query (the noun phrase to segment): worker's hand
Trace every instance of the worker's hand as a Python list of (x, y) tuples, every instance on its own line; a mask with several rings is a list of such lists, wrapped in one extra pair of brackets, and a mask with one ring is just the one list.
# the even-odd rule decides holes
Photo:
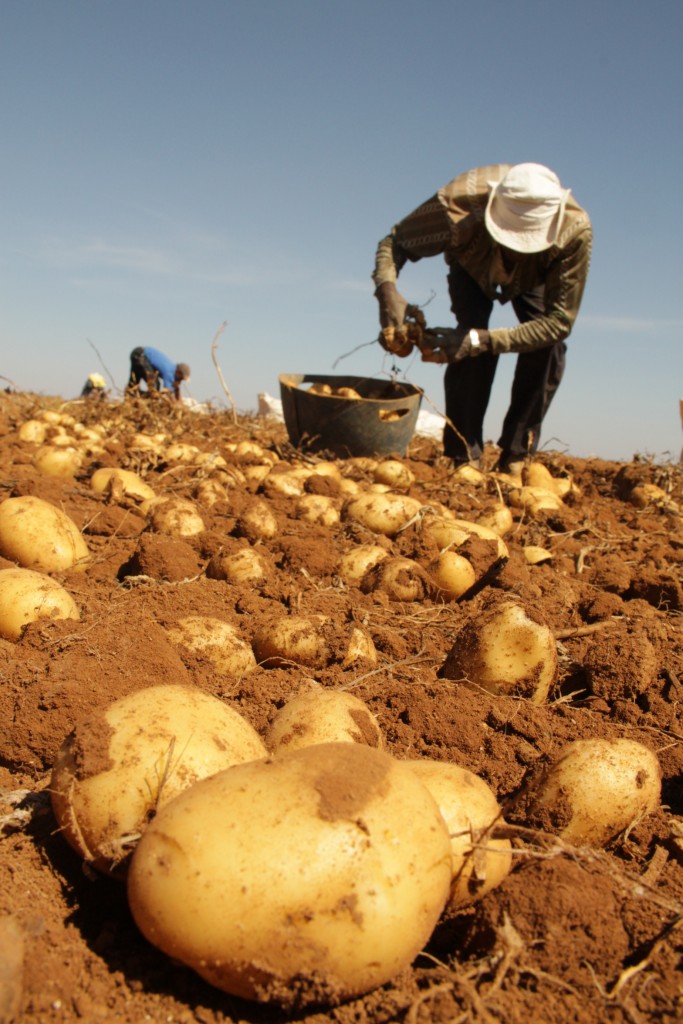
[(394, 282), (385, 282), (377, 287), (375, 294), (379, 304), (380, 324), (382, 328), (391, 327), (398, 328), (402, 326), (405, 320), (408, 303), (398, 291)]
[(424, 333), (424, 337), (420, 346), (423, 361), (442, 363), (456, 363), (466, 358), (470, 358), (489, 351), (491, 347), (490, 336), (489, 332), (482, 329), (476, 331), (478, 344), (474, 344), (474, 340), (470, 331), (459, 327), (454, 329), (444, 328), (428, 328)]

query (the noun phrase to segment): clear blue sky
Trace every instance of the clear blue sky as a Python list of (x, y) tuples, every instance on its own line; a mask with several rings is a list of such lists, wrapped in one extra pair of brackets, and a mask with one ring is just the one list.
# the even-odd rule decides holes
[[(0, 82), (3, 206), (0, 236), (0, 373), (19, 389), (76, 397), (88, 373), (105, 367), (120, 388), (127, 379), (129, 350), (151, 344), (193, 367), (189, 391), (194, 399), (227, 402), (211, 359), (211, 339), (226, 320), (218, 351), (221, 368), (239, 411), (254, 411), (259, 390), (279, 396), (279, 372), (387, 375), (393, 364), (376, 343), (377, 313), (370, 277), (377, 242), (396, 222), (454, 176), (480, 163), (534, 161), (550, 165), (590, 213), (594, 224), (594, 257), (583, 306), (570, 340), (567, 374), (546, 420), (542, 444), (578, 455), (629, 460), (635, 453), (677, 458), (683, 438), (677, 403), (683, 395), (683, 186), (683, 4), (678, 0), (517, 0), (467, 4), (449, 0), (23, 0), (5, 0), (0, 11)], [(427, 311), (432, 324), (451, 325), (443, 261), (437, 257), (406, 268), (399, 283), (408, 300), (423, 304), (435, 292)], [(505, 411), (515, 356), (501, 359), (484, 433), (496, 441)], [(442, 367), (403, 359), (399, 369), (442, 409)], [(496, 312), (496, 326), (514, 322), (507, 306)]]

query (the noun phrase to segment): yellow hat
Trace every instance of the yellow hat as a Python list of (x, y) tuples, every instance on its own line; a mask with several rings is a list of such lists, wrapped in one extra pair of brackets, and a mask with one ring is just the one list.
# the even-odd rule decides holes
[(106, 388), (106, 382), (103, 376), (96, 372), (92, 373), (88, 376), (88, 381), (96, 388)]

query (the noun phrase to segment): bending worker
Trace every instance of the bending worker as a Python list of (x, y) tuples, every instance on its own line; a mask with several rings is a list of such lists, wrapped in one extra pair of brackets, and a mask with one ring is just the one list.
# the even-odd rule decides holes
[(127, 391), (138, 390), (142, 380), (146, 384), (148, 391), (159, 390), (167, 390), (172, 392), (176, 400), (180, 400), (180, 386), (182, 382), (190, 380), (190, 367), (184, 363), (175, 363), (160, 351), (151, 347), (137, 347), (130, 353), (130, 374)]
[[(448, 421), (444, 430), (444, 451), (456, 463), (477, 462), (483, 450), (483, 425), (499, 354), (518, 353), (509, 406), (498, 443), (501, 450), (497, 469), (505, 470), (538, 448), (541, 425), (564, 372), (566, 344), (580, 306), (589, 267), (592, 233), (590, 218), (549, 168), (533, 163), (482, 166), (457, 177), (400, 222), (378, 246), (373, 277), (380, 310), (380, 341), (387, 350), (405, 356), (412, 350), (411, 340), (416, 337), (424, 361), (445, 363), (445, 405)], [(448, 287), (456, 328), (412, 329), (424, 322), (421, 311), (409, 306), (396, 287), (397, 277), (406, 262), (442, 254), (448, 267)], [(511, 302), (519, 324), (511, 328), (488, 329), (494, 301)]]

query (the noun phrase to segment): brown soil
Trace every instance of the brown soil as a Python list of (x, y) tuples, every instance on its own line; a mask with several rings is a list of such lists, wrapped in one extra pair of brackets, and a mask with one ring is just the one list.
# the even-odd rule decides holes
[[(335, 572), (341, 555), (354, 544), (377, 538), (344, 520), (334, 527), (308, 525), (294, 515), (296, 498), (263, 493), (259, 484), (227, 487), (227, 501), (198, 505), (207, 529), (184, 540), (153, 531), (134, 501), (116, 493), (97, 495), (88, 485), (95, 465), (118, 465), (139, 471), (158, 493), (192, 498), (198, 480), (217, 474), (214, 465), (167, 464), (128, 444), (135, 432), (162, 433), (235, 463), (226, 445), (249, 438), (286, 459), (296, 458), (281, 424), (218, 412), (194, 413), (148, 399), (104, 407), (8, 393), (0, 396), (0, 498), (33, 494), (63, 508), (83, 532), (93, 557), (87, 569), (54, 574), (80, 605), (82, 619), (31, 623), (18, 641), (0, 640), (0, 1022), (245, 1022), (467, 1022), (638, 1022), (683, 1020), (683, 588), (681, 580), (683, 479), (680, 466), (583, 460), (551, 452), (539, 457), (556, 477), (571, 474), (579, 489), (557, 510), (532, 517), (516, 512), (508, 562), (479, 592), (453, 604), (426, 599), (407, 605), (342, 584)], [(477, 773), (492, 787), (516, 831), (514, 869), (502, 884), (469, 909), (443, 916), (427, 948), (403, 974), (362, 998), (299, 1013), (231, 998), (148, 944), (133, 924), (122, 883), (89, 870), (58, 832), (49, 799), (50, 769), (62, 742), (80, 718), (145, 685), (188, 682), (236, 707), (262, 735), (277, 709), (311, 677), (328, 687), (344, 686), (366, 701), (379, 720), (389, 750), (397, 757), (449, 759)], [(573, 738), (629, 736), (657, 752), (662, 770), (662, 807), (614, 838), (606, 849), (571, 848), (529, 823), (522, 812), (524, 784)], [(170, 642), (164, 629), (186, 614), (213, 615), (235, 625), (249, 642), (274, 616), (288, 612), (328, 614), (341, 629), (359, 623), (371, 634), (380, 657), (378, 670), (342, 666), (342, 650), (334, 648), (324, 668), (260, 667), (238, 679), (219, 675), (209, 662)], [(438, 673), (458, 633), (494, 595), (511, 595), (552, 627), (561, 665), (550, 699), (541, 705), (466, 688)], [(107, 419), (106, 452), (87, 460), (75, 480), (41, 476), (31, 463), (35, 446), (19, 441), (17, 427), (46, 407), (72, 413), (85, 424)], [(411, 495), (450, 506), (462, 518), (476, 518), (498, 495), (492, 473), (480, 487), (457, 481), (435, 442), (416, 438), (405, 460), (415, 474)], [(215, 554), (239, 549), (251, 543), (242, 513), (258, 496), (274, 511), (278, 526), (275, 538), (258, 543), (269, 569), (264, 583), (239, 587), (205, 574)], [(394, 552), (429, 563), (412, 526), (389, 544)], [(656, 483), (670, 498), (644, 506), (635, 487)], [(550, 549), (553, 560), (529, 566), (522, 554), (525, 544)], [(310, 490), (335, 495), (334, 483), (318, 478)]]

